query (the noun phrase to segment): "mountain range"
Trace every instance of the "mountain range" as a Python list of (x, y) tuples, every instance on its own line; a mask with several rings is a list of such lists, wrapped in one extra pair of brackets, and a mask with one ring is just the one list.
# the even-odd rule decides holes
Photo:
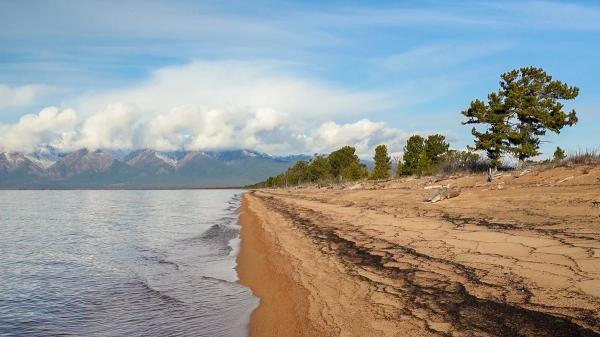
[(148, 149), (131, 151), (117, 150), (94, 150), (82, 149), (70, 152), (62, 152), (55, 148), (47, 146), (43, 146), (30, 153), (10, 152), (0, 153), (0, 189), (146, 189), (238, 187), (258, 182), (285, 170), (299, 160), (305, 160), (311, 157), (304, 155), (276, 156), (249, 150), (205, 151), (182, 151), (164, 152)]

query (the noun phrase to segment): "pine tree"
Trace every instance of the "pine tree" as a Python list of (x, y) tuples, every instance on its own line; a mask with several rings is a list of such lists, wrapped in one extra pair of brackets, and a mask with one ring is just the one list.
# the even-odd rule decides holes
[(419, 162), (424, 149), (424, 138), (418, 135), (413, 135), (408, 139), (407, 143), (404, 148), (403, 161), (402, 170), (401, 175), (408, 175), (417, 174), (419, 170)]
[(391, 168), (391, 159), (388, 154), (387, 147), (386, 145), (378, 145), (375, 149), (375, 154), (374, 156), (375, 166), (371, 174), (370, 179), (386, 179), (390, 177), (390, 173), (389, 172)]
[(474, 150), (485, 150), (493, 168), (499, 166), (501, 156), (510, 149), (510, 144), (508, 140), (511, 133), (511, 127), (509, 123), (510, 115), (503, 107), (502, 100), (497, 93), (491, 93), (488, 97), (488, 105), (482, 101), (478, 100), (473, 101), (468, 109), (461, 113), (469, 119), (462, 124), (484, 124), (488, 126), (487, 130), (483, 132), (478, 131), (474, 126), (471, 133), (476, 137)]
[(425, 141), (424, 148), (425, 155), (428, 161), (430, 161), (432, 165), (437, 165), (440, 161), (443, 155), (448, 152), (449, 148), (449, 144), (445, 140), (445, 136), (439, 134), (429, 135)]
[(554, 160), (559, 161), (563, 160), (566, 158), (566, 154), (564, 150), (559, 147), (557, 147), (553, 155), (554, 156)]
[(511, 150), (520, 161), (539, 155), (540, 136), (544, 136), (548, 130), (558, 134), (563, 127), (574, 125), (578, 121), (575, 110), (568, 112), (563, 111), (564, 105), (558, 100), (572, 100), (578, 96), (580, 90), (576, 87), (571, 87), (562, 82), (554, 80), (542, 68), (528, 67), (502, 74), (500, 95), (504, 98), (505, 109), (513, 114), (518, 121), (515, 131), (510, 138), (512, 146)]
[(576, 112), (573, 110), (568, 113), (563, 111), (564, 105), (558, 100), (568, 100), (576, 98), (580, 90), (576, 87), (571, 87), (562, 82), (554, 80), (540, 68), (529, 67), (511, 71), (501, 75), (500, 90), (496, 93), (489, 94), (487, 104), (479, 100), (472, 101), (470, 107), (461, 113), (469, 119), (462, 124), (481, 124), (486, 126), (486, 130), (482, 132), (473, 127), (472, 133), (475, 137), (475, 150), (485, 150), (494, 168), (498, 166), (503, 153), (512, 153), (521, 161), (540, 154), (539, 149), (540, 137), (545, 135), (548, 130), (557, 133), (565, 126), (571, 126), (577, 122)]
[[(354, 181), (353, 177), (360, 175), (361, 174), (354, 172), (361, 172), (360, 165), (360, 161), (358, 157), (355, 153), (355, 148), (350, 146), (345, 146), (331, 153), (328, 158), (332, 176), (339, 180), (346, 179), (351, 176)], [(348, 169), (346, 168), (353, 166), (352, 168)], [(344, 172), (345, 168), (348, 171)]]

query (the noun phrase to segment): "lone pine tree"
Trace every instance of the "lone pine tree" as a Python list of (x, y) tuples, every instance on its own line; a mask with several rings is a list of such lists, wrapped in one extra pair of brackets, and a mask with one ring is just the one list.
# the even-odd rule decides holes
[(498, 166), (503, 153), (511, 153), (521, 161), (539, 155), (540, 137), (545, 135), (548, 130), (559, 134), (563, 127), (575, 124), (578, 120), (574, 109), (567, 113), (563, 110), (564, 106), (559, 100), (571, 100), (578, 96), (579, 89), (553, 79), (541, 68), (527, 67), (501, 74), (500, 91), (489, 94), (487, 104), (480, 100), (474, 100), (468, 109), (461, 113), (469, 119), (462, 124), (478, 124), (487, 126), (484, 132), (479, 131), (474, 127), (471, 132), (475, 137), (475, 150), (485, 150), (494, 168)]

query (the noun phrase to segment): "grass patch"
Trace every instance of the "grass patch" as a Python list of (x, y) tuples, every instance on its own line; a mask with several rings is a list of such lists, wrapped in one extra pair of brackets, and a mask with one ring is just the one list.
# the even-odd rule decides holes
[(579, 150), (573, 154), (567, 156), (567, 157), (564, 161), (566, 164), (579, 165), (600, 166), (600, 149), (586, 149), (584, 150)]

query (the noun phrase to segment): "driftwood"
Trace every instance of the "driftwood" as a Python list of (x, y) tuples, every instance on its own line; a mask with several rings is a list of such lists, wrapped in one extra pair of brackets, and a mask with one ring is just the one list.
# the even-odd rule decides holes
[(572, 179), (574, 178), (574, 176), (571, 176), (564, 178), (556, 182), (556, 184), (559, 184)]
[(448, 199), (456, 197), (460, 194), (460, 190), (458, 188), (454, 187), (443, 187), (441, 188), (433, 189), (429, 192), (425, 198), (425, 201), (434, 203), (445, 199)]

